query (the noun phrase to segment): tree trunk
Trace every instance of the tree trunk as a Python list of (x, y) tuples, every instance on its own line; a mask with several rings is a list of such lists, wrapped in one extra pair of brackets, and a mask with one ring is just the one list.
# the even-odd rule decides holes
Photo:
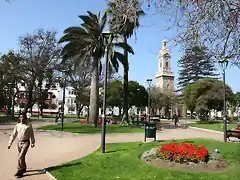
[(89, 123), (93, 124), (96, 128), (98, 124), (98, 123), (99, 105), (98, 107), (99, 91), (99, 63), (98, 59), (95, 58), (93, 64), (93, 70), (91, 80), (91, 84), (90, 101), (90, 108)]
[(33, 88), (30, 88), (28, 92), (27, 103), (25, 104), (24, 113), (27, 113), (28, 109), (32, 107), (33, 92)]
[(77, 109), (76, 107), (77, 111), (77, 118), (80, 118), (80, 113), (81, 113), (84, 106), (84, 105), (77, 104)]
[[(129, 69), (128, 58), (128, 53), (127, 49), (124, 49), (124, 75), (123, 80), (124, 78), (123, 87), (123, 92), (124, 90), (123, 97), (123, 116), (121, 124), (127, 123), (127, 124), (129, 123), (128, 116), (128, 111), (129, 107), (128, 102), (128, 73)], [(127, 43), (127, 37), (125, 36), (123, 36), (124, 43), (128, 44)]]
[(89, 123), (89, 106), (87, 106), (87, 120)]

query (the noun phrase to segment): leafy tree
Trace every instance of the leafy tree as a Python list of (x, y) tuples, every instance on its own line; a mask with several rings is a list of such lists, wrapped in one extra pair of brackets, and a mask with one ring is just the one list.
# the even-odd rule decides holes
[(148, 93), (144, 86), (140, 85), (137, 81), (129, 81), (128, 83), (129, 95), (128, 100), (130, 109), (132, 106), (141, 107), (147, 106), (148, 102)]
[(175, 105), (176, 99), (175, 95), (170, 91), (161, 89), (162, 88), (157, 87), (153, 87), (151, 91), (150, 90), (151, 96), (151, 107), (154, 112), (152, 113), (156, 114), (156, 110), (161, 111), (163, 107), (164, 109), (164, 113), (165, 115), (170, 117), (169, 110), (170, 109)]
[(178, 85), (180, 90), (186, 86), (197, 81), (198, 80), (207, 77), (213, 77), (217, 75), (217, 74), (213, 73), (215, 72), (215, 68), (210, 56), (211, 55), (208, 55), (204, 47), (199, 45), (195, 45), (195, 46), (187, 48), (183, 57), (178, 61), (178, 65), (180, 69), (179, 72)]
[(91, 75), (91, 70), (89, 66), (86, 62), (84, 62), (76, 66), (72, 65), (72, 62), (70, 61), (66, 62), (68, 63), (67, 65), (69, 68), (69, 72), (68, 70), (67, 75), (69, 80), (69, 84), (74, 88), (74, 90), (76, 97), (76, 104), (77, 116), (79, 119), (81, 111), (84, 107), (85, 106), (89, 106), (90, 91)]
[(123, 95), (122, 81), (118, 80), (113, 80), (108, 83), (107, 100), (107, 105), (113, 109), (114, 105), (116, 107), (119, 107), (120, 111), (122, 109)]
[[(139, 26), (139, 17), (145, 13), (140, 9), (140, 4), (138, 0), (132, 0), (128, 1), (122, 0), (113, 0), (108, 2), (108, 7), (107, 11), (109, 15), (110, 19), (109, 20), (109, 27), (111, 32), (115, 34), (118, 34), (122, 36), (123, 42), (125, 44), (127, 44), (128, 40), (127, 39), (131, 36), (132, 36), (135, 31)], [(124, 115), (122, 121), (123, 123), (124, 121), (128, 122), (128, 108), (129, 110), (128, 104), (129, 106), (128, 99), (129, 94), (128, 87), (128, 75), (129, 67), (128, 56), (128, 52), (127, 48), (124, 48), (124, 61), (122, 61), (122, 62), (124, 69), (124, 74), (123, 79), (124, 77), (123, 87), (124, 91), (123, 98), (123, 109)]]
[(0, 67), (1, 80), (0, 83), (1, 88), (1, 92), (3, 99), (2, 103), (4, 103), (4, 105), (7, 105), (8, 113), (9, 115), (11, 110), (12, 117), (14, 114), (14, 106), (16, 103), (15, 99), (16, 99), (18, 92), (18, 83), (21, 79), (22, 68), (21, 63), (21, 58), (12, 51), (9, 51), (8, 53), (1, 56), (0, 59), (1, 62)]
[[(201, 79), (190, 85), (184, 88), (182, 96), (185, 103), (189, 109), (192, 113), (195, 109), (197, 111), (199, 118), (204, 120), (208, 119), (208, 115), (211, 109), (212, 110), (223, 111), (223, 85), (222, 81), (217, 81), (219, 80), (208, 78), (204, 78), (206, 79)], [(226, 86), (226, 100), (231, 102), (232, 100), (233, 94), (231, 88), (228, 86)]]
[(24, 82), (26, 90), (27, 103), (25, 105), (25, 112), (30, 108), (37, 102), (39, 106), (42, 112), (45, 102), (46, 98), (48, 94), (48, 90), (51, 86), (53, 81), (54, 75), (55, 65), (59, 62), (60, 58), (60, 54), (61, 48), (58, 44), (56, 37), (56, 31), (51, 31), (40, 29), (38, 29), (36, 33), (30, 34), (20, 37), (19, 41), (20, 47), (19, 54), (22, 59), (21, 62), (22, 71), (21, 76), (22, 82)]

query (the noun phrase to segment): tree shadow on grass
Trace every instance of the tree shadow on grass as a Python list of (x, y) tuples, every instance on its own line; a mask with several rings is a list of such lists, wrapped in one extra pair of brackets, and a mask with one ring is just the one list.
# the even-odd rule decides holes
[(129, 150), (130, 149), (124, 148), (121, 148), (113, 150), (105, 152), (107, 153), (111, 153), (120, 152), (121, 150), (121, 152)]
[(83, 164), (79, 161), (78, 162), (66, 164), (55, 166), (47, 168), (47, 171), (52, 171), (60, 169), (66, 167), (70, 167), (79, 165)]

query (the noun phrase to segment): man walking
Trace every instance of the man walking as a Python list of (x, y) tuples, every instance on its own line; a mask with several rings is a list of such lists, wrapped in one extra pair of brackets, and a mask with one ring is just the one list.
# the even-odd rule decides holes
[(18, 143), (17, 143), (19, 155), (18, 158), (18, 170), (15, 176), (20, 177), (26, 172), (26, 166), (25, 157), (27, 152), (30, 145), (30, 140), (32, 149), (35, 145), (35, 141), (34, 134), (32, 126), (27, 120), (26, 114), (24, 113), (19, 115), (19, 122), (15, 127), (10, 138), (8, 146), (8, 148), (9, 150), (15, 138), (18, 137)]
[(178, 115), (175, 113), (173, 117), (175, 128), (177, 127), (178, 123)]

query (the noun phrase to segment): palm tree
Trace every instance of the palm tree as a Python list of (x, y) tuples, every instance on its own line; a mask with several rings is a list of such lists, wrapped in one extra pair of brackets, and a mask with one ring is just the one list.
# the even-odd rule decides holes
[(64, 47), (62, 51), (63, 59), (63, 64), (67, 59), (72, 59), (76, 61), (74, 64), (77, 66), (84, 61), (88, 62), (92, 68), (91, 84), (90, 101), (90, 113), (89, 117), (90, 123), (94, 123), (95, 126), (97, 126), (98, 113), (99, 109), (99, 79), (101, 63), (101, 59), (105, 54), (106, 45), (108, 48), (110, 60), (110, 65), (117, 71), (119, 66), (118, 61), (122, 61), (123, 57), (121, 53), (117, 52), (114, 50), (116, 46), (122, 48), (127, 49), (128, 52), (133, 53), (132, 48), (124, 43), (113, 43), (114, 38), (114, 34), (106, 32), (104, 30), (107, 20), (107, 13), (105, 12), (102, 17), (100, 13), (96, 15), (88, 11), (88, 15), (82, 15), (78, 17), (84, 22), (80, 26), (76, 27), (71, 27), (67, 28), (64, 32), (64, 36), (59, 40), (59, 43), (67, 43)]
[[(62, 51), (63, 61), (72, 58), (82, 60), (90, 61), (92, 69), (91, 85), (90, 100), (90, 122), (97, 126), (98, 113), (98, 109), (99, 85), (98, 87), (99, 81), (99, 64), (101, 59), (104, 55), (105, 51), (105, 38), (103, 33), (106, 23), (107, 19), (107, 15), (105, 12), (102, 17), (100, 14), (96, 15), (88, 11), (88, 15), (82, 15), (78, 17), (84, 22), (80, 26), (76, 27), (71, 27), (67, 28), (64, 32), (64, 36), (60, 39), (59, 43), (67, 42)], [(75, 58), (79, 56), (81, 58)]]
[[(107, 11), (110, 17), (109, 22), (109, 27), (111, 32), (115, 34), (118, 34), (122, 36), (123, 42), (124, 44), (128, 44), (128, 38), (132, 36), (137, 28), (140, 26), (139, 23), (139, 17), (145, 14), (141, 9), (138, 0), (124, 1), (126, 0), (113, 0), (108, 3), (108, 7)], [(128, 55), (128, 51), (125, 47), (124, 52), (124, 58), (122, 64), (124, 68), (124, 78), (123, 87), (124, 91), (123, 104), (123, 111), (124, 115), (123, 116), (122, 123), (127, 122), (128, 124), (128, 111), (129, 107), (128, 100), (128, 74), (129, 68)], [(133, 4), (128, 4), (131, 3)]]

